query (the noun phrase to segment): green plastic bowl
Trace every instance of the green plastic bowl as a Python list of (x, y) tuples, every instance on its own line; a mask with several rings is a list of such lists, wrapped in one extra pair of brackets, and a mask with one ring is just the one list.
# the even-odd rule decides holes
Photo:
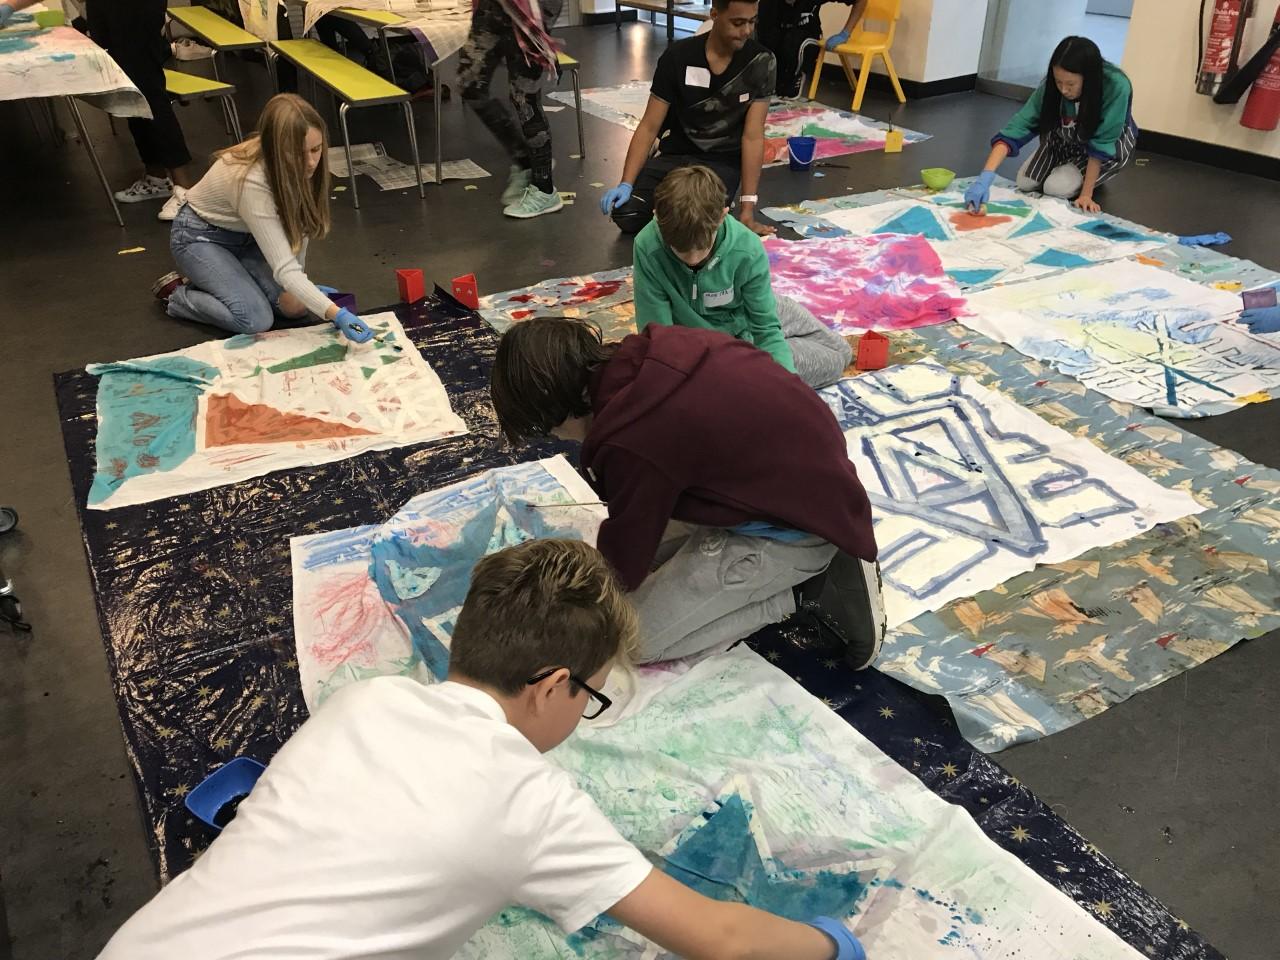
[(937, 191), (945, 190), (952, 182), (956, 176), (955, 172), (945, 168), (930, 168), (921, 170), (921, 176), (924, 183), (930, 190)]

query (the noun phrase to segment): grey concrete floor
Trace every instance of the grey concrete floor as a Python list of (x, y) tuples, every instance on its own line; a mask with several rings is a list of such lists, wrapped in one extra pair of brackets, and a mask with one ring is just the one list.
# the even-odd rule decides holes
[[(157, 353), (199, 342), (208, 332), (167, 319), (147, 293), (150, 281), (170, 269), (166, 227), (155, 220), (156, 203), (125, 207), (126, 227), (115, 226), (82, 148), (40, 138), (24, 106), (1, 103), (0, 178), (6, 189), (0, 248), (0, 405), (7, 427), (0, 441), (0, 500), (21, 510), (21, 531), (0, 541), (0, 562), (16, 580), (35, 634), (0, 640), (0, 952), (24, 960), (89, 957), (156, 890), (107, 671), (70, 491), (50, 375), (97, 361)], [(1280, 939), (1280, 832), (1274, 826), (1280, 767), (1275, 744), (1280, 649), (1271, 636), (1247, 643), (1072, 730), (1004, 752), (997, 758), (1118, 863), (1235, 960), (1273, 958)], [(480, 124), (454, 100), (445, 110), (446, 158), (471, 157), (495, 175), (470, 192), (459, 182), (429, 188), (425, 203), (413, 191), (382, 193), (363, 179), (361, 211), (337, 194), (332, 237), (313, 246), (309, 267), (314, 278), (356, 292), (364, 308), (397, 300), (393, 268), (422, 266), (437, 281), (474, 271), (485, 293), (630, 263), (630, 246), (598, 212), (596, 183), (616, 184), (629, 134), (617, 126), (586, 116), (587, 157), (578, 161), (572, 108), (552, 114), (559, 190), (578, 191), (578, 202), (561, 213), (521, 224), (503, 219), (498, 202), (507, 162)], [(1226, 251), (1280, 269), (1280, 184), (1156, 156), (1120, 179), (1102, 200), (1109, 212), (1181, 234), (1226, 230), (1237, 238)], [(761, 189), (766, 205), (914, 183), (921, 167), (946, 166), (968, 175), (979, 169), (991, 134), (1017, 105), (969, 93), (898, 105), (873, 93), (863, 111), (935, 135), (899, 155), (867, 154), (838, 159), (823, 180), (778, 169), (766, 171)], [(565, 30), (569, 51), (582, 60), (585, 87), (648, 77), (665, 38), (646, 25)], [(1280, 468), (1280, 402), (1182, 426), (1264, 464)], [(132, 141), (89, 110), (91, 132), (113, 184), (125, 186), (136, 173)], [(354, 140), (383, 140), (395, 157), (409, 159), (399, 113), (390, 108), (352, 113)], [(203, 157), (226, 143), (214, 108), (198, 104), (180, 111), (194, 154)], [(260, 65), (231, 63), (246, 125), (267, 96)], [(430, 152), (431, 110), (418, 106), (419, 137)], [(847, 108), (847, 90), (831, 82), (820, 99)], [(146, 252), (121, 256), (116, 251), (137, 246)]]

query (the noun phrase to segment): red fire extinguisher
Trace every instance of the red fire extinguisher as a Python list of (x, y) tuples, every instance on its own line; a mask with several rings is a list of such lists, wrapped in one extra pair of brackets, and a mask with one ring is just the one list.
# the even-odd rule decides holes
[(1204, 10), (1207, 0), (1201, 0), (1200, 17), (1200, 37), (1203, 54), (1196, 85), (1197, 93), (1213, 96), (1228, 77), (1235, 73), (1243, 37), (1249, 19), (1254, 13), (1254, 0), (1215, 0), (1208, 43), (1204, 43)]
[[(1252, 87), (1240, 120), (1242, 127), (1264, 131), (1276, 130), (1280, 123), (1280, 48), (1276, 48), (1267, 64), (1262, 70)], [(1270, 37), (1275, 38), (1280, 31), (1280, 6), (1278, 6)]]

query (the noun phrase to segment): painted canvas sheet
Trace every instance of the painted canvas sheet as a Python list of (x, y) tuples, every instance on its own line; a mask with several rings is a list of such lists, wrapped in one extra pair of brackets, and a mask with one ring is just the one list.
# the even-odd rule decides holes
[(634, 286), (631, 267), (587, 275), (548, 280), (533, 286), (482, 297), (479, 313), (500, 334), (516, 322), (539, 316), (561, 316), (589, 320), (600, 327), (606, 340), (616, 340), (635, 332)]
[(277, 11), (280, 0), (238, 0), (241, 18), (246, 30), (258, 37), (267, 40), (279, 40)]
[(774, 294), (787, 295), (808, 307), (823, 322), (841, 334), (868, 329), (891, 330), (944, 322), (964, 313), (965, 303), (956, 284), (944, 274), (937, 255), (925, 238), (909, 236), (882, 236), (790, 241), (774, 237), (763, 240), (770, 262)]
[[(623, 833), (668, 872), (721, 898), (750, 902), (797, 918), (825, 912), (847, 920), (872, 956), (1007, 958), (1019, 953), (1043, 960), (1077, 960), (1086, 941), (1090, 960), (1133, 960), (1139, 955), (1070, 900), (990, 841), (964, 811), (941, 800), (783, 673), (745, 646), (703, 661), (685, 672), (645, 671), (642, 675), (644, 709), (609, 727), (585, 727), (549, 756), (576, 778)], [(653, 946), (603, 919), (568, 937), (531, 911), (508, 909), (481, 931), (458, 955), (468, 960), (578, 958), (596, 959), (661, 957)]]
[(89, 367), (99, 379), (97, 399), (97, 473), (87, 501), (91, 509), (109, 509), (217, 486), (287, 468), (325, 463), (368, 451), (424, 442), (467, 431), (452, 410), (442, 382), (409, 341), (394, 313), (363, 317), (377, 335), (366, 344), (351, 344), (330, 324), (236, 336), (161, 355)]
[(1066, 561), (1091, 548), (1126, 539), (1162, 523), (1198, 513), (1203, 509), (1186, 493), (1167, 490), (1128, 465), (1067, 434), (1004, 397), (935, 364), (921, 362), (838, 383), (822, 392), (845, 432), (850, 454), (872, 503), (889, 626), (896, 627), (956, 599), (993, 587), (1038, 564)]
[[(816, 160), (883, 149), (888, 124), (844, 111), (817, 104), (774, 101), (770, 107), (765, 130), (765, 165), (788, 163), (787, 137), (800, 135), (813, 136), (817, 139)], [(633, 130), (637, 128), (648, 101), (651, 84), (649, 80), (636, 80), (616, 86), (584, 89), (582, 93), (582, 111)], [(905, 144), (916, 143), (931, 138), (928, 134), (902, 129)], [(574, 100), (572, 91), (557, 91), (549, 94), (549, 98), (573, 106)]]
[(1012, 345), (1022, 353), (1047, 362), (1107, 396), (1176, 417), (1203, 416), (1227, 411), (1246, 403), (1269, 398), (1280, 390), (1280, 340), (1254, 335), (1236, 324), (1223, 322), (1240, 314), (1240, 295), (1183, 279), (1172, 273), (1130, 260), (1079, 269), (1022, 284), (992, 288), (972, 295), (970, 327)]
[(116, 116), (150, 118), (151, 110), (142, 94), (104, 49), (69, 25), (32, 31), (26, 30), (0, 40), (0, 100), (46, 97), (78, 96)]
[(434, 64), (448, 58), (461, 49), (469, 32), (471, 16), (471, 4), (463, 0), (288, 0), (290, 19), (297, 37), (309, 33), (318, 19), (338, 8), (357, 8), (393, 12), (405, 18), (395, 29), (411, 36), (422, 46), (429, 62)]
[(925, 692), (945, 695), (966, 739), (990, 752), (1066, 729), (1223, 652), (1244, 637), (1258, 637), (1280, 626), (1280, 474), (1174, 427), (1129, 404), (1107, 400), (1074, 379), (955, 323), (903, 332), (893, 339), (910, 341), (952, 372), (1005, 392), (1037, 416), (1169, 489), (1191, 495), (1203, 511), (1060, 562), (1043, 563), (994, 587), (919, 616), (889, 633), (877, 668)]
[(395, 670), (427, 682), (443, 679), (447, 672), (449, 642), (475, 563), (488, 553), (534, 538), (563, 537), (594, 543), (596, 532), (606, 513), (602, 506), (552, 506), (595, 502), (598, 497), (562, 456), (546, 460), (491, 470), (455, 484), (417, 496), (404, 505), (386, 524), (359, 527), (297, 538), (291, 541), (294, 582), (294, 626), (303, 696), (311, 710), (346, 682)]

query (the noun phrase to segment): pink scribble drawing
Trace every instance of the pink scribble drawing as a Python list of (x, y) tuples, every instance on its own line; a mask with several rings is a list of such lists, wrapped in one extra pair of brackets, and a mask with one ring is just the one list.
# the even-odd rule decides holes
[(316, 589), (312, 606), (317, 637), (311, 644), (311, 653), (317, 662), (329, 668), (335, 669), (344, 665), (372, 666), (378, 661), (376, 636), (389, 626), (397, 630), (397, 621), (366, 572), (335, 575), (321, 582)]
[(845, 333), (869, 329), (896, 330), (941, 323), (965, 314), (965, 302), (956, 283), (945, 275), (938, 255), (925, 238), (918, 236), (875, 235), (797, 241), (769, 238), (763, 242), (769, 255), (774, 294), (790, 296), (805, 306), (834, 331)]

